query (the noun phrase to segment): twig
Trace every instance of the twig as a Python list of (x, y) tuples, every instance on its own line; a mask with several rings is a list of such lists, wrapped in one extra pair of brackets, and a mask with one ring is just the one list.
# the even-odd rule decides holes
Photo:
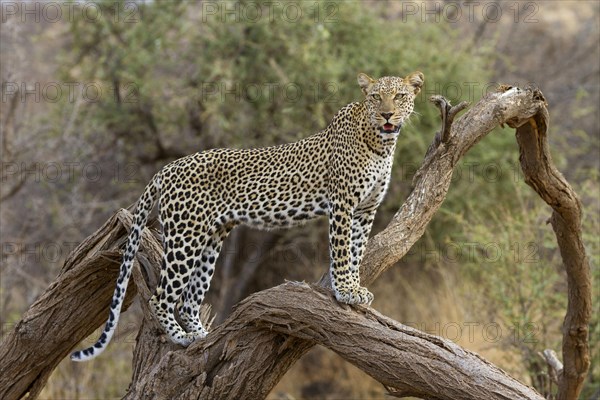
[(558, 385), (559, 383), (559, 378), (562, 374), (563, 370), (563, 365), (560, 361), (555, 351), (551, 349), (545, 349), (542, 353), (538, 353), (546, 362), (548, 366), (549, 375), (552, 381)]

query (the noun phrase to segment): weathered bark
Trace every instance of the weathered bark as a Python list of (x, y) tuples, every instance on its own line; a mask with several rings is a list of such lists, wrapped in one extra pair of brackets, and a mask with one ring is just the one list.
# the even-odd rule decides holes
[[(294, 351), (298, 340), (327, 347), (358, 367), (398, 394), (444, 399), (542, 399), (534, 390), (523, 385), (477, 355), (451, 342), (403, 325), (367, 307), (351, 307), (337, 303), (331, 292), (324, 288), (303, 283), (290, 282), (253, 295), (241, 302), (229, 318), (215, 329), (206, 341), (197, 342), (187, 351), (175, 351), (159, 358), (158, 367), (149, 370), (150, 375), (139, 381), (125, 398), (228, 398), (253, 399), (252, 393), (261, 393), (266, 368), (279, 370), (278, 352), (264, 353), (265, 345), (273, 346), (272, 339), (276, 340), (276, 348), (281, 352)], [(170, 377), (177, 377), (177, 383), (170, 383)]]
[[(327, 290), (319, 287), (288, 283), (253, 295), (239, 304), (230, 317), (206, 337), (185, 349), (166, 341), (146, 305), (151, 289), (155, 287), (160, 255), (158, 240), (145, 230), (142, 245), (146, 252), (137, 256), (143, 268), (134, 268), (134, 281), (142, 300), (144, 316), (135, 351), (133, 381), (125, 398), (195, 399), (200, 398), (263, 398), (298, 359), (316, 343), (328, 347), (384, 384), (396, 396), (416, 395), (433, 399), (541, 399), (540, 395), (474, 354), (444, 339), (422, 333), (391, 320), (366, 307), (350, 307), (338, 304)], [(9, 399), (18, 398), (29, 392), (35, 397), (56, 364), (88, 334), (104, 322), (120, 260), (114, 251), (124, 240), (125, 230), (114, 226), (117, 219), (128, 228), (131, 222), (129, 214), (122, 211), (73, 253), (57, 280), (31, 309), (0, 346), (0, 397)], [(531, 89), (506, 88), (498, 92), (489, 94), (452, 125), (453, 116), (466, 105), (450, 108), (443, 98), (436, 99), (445, 123), (426, 155), (423, 165), (415, 177), (413, 191), (385, 230), (370, 240), (361, 269), (362, 284), (368, 285), (400, 259), (419, 238), (446, 196), (455, 165), (466, 152), (498, 124), (510, 123), (527, 136), (526, 126), (540, 118), (545, 122), (547, 114), (541, 93)], [(589, 303), (589, 292), (581, 289), (585, 272), (569, 278), (569, 290), (575, 286), (584, 306)], [(577, 329), (586, 328), (590, 316), (570, 302), (568, 311), (582, 314), (575, 317), (567, 315), (566, 321), (575, 321)], [(572, 212), (561, 216), (569, 227), (579, 227), (567, 233), (581, 240), (580, 222), (570, 220), (581, 216)], [(585, 344), (579, 355), (587, 360), (587, 339), (578, 334), (576, 339)], [(50, 346), (42, 340), (47, 331), (55, 340)], [(575, 251), (586, 260), (582, 247), (571, 247)], [(577, 372), (585, 377), (586, 365)], [(562, 354), (566, 364), (571, 355)], [(561, 247), (563, 258), (569, 253)], [(31, 362), (29, 357), (43, 354)], [(329, 285), (325, 277), (320, 285)], [(66, 284), (75, 291), (66, 292)]]
[[(18, 399), (28, 393), (31, 398), (36, 397), (59, 362), (68, 355), (75, 345), (83, 340), (106, 321), (108, 301), (112, 296), (121, 258), (119, 247), (124, 243), (126, 232), (123, 225), (128, 226), (132, 216), (126, 211), (122, 210), (107, 221), (101, 228), (82, 242), (70, 255), (53, 284), (45, 292), (29, 309), (11, 331), (6, 334), (0, 346), (0, 399)], [(159, 263), (162, 255), (162, 245), (145, 230), (142, 251), (154, 263)], [(127, 309), (136, 295), (136, 287), (130, 284), (123, 307)]]
[(549, 115), (544, 107), (524, 124), (508, 122), (512, 126), (518, 125), (516, 135), (520, 150), (520, 160), (526, 183), (534, 189), (545, 202), (554, 209), (550, 221), (556, 236), (562, 259), (567, 273), (568, 293), (568, 303), (566, 315), (563, 324), (563, 337), (562, 350), (564, 367), (560, 371), (558, 384), (559, 388), (557, 399), (562, 400), (578, 399), (590, 366), (590, 358), (588, 338), (592, 307), (592, 285), (589, 261), (583, 244), (581, 222), (582, 214), (581, 203), (577, 195), (561, 173), (554, 166), (547, 143), (547, 130)]

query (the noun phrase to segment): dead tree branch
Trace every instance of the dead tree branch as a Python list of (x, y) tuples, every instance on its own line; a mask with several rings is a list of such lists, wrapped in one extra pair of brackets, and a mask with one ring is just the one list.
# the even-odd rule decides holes
[[(97, 231), (84, 240), (70, 255), (54, 282), (46, 291), (29, 309), (11, 331), (6, 334), (0, 345), (0, 399), (17, 399), (29, 394), (30, 398), (35, 398), (44, 386), (51, 373), (61, 360), (68, 356), (72, 348), (91, 334), (106, 321), (107, 301), (112, 295), (122, 256), (119, 248), (125, 242), (126, 234), (125, 226), (129, 226), (130, 215), (126, 210), (122, 210), (111, 218)], [(157, 266), (162, 256), (162, 246), (146, 229), (144, 236), (142, 254)], [(136, 287), (130, 284), (123, 307), (128, 308), (136, 294)]]
[[(351, 307), (337, 303), (331, 292), (319, 286), (290, 282), (253, 295), (241, 302), (230, 317), (213, 331), (207, 341), (196, 342), (187, 352), (176, 351), (160, 356), (158, 366), (149, 370), (150, 376), (137, 382), (136, 387), (131, 389), (126, 398), (219, 398), (236, 398), (251, 399), (254, 393), (262, 390), (265, 368), (275, 371), (279, 370), (278, 353), (293, 351), (298, 341), (322, 345), (332, 350), (388, 387), (405, 396), (420, 396), (444, 399), (542, 399), (534, 390), (523, 385), (477, 355), (451, 342), (403, 325), (367, 307)], [(274, 337), (278, 352), (264, 353), (264, 348)], [(178, 383), (170, 383), (166, 377), (179, 376)]]
[[(549, 119), (547, 109), (543, 107), (536, 114), (522, 123), (518, 120), (508, 121), (509, 126), (517, 128), (516, 136), (520, 151), (520, 162), (526, 181), (553, 210), (550, 222), (554, 231), (567, 275), (568, 291), (568, 302), (566, 315), (563, 324), (563, 336), (562, 351), (564, 367), (559, 375), (559, 385), (558, 400), (578, 399), (590, 366), (590, 356), (588, 338), (592, 307), (592, 285), (589, 261), (583, 244), (581, 223), (582, 217), (582, 207), (578, 196), (554, 164), (548, 147), (547, 134)], [(544, 102), (543, 95), (538, 91), (534, 91), (534, 95)]]
[[(184, 348), (167, 342), (145, 304), (155, 286), (161, 250), (158, 240), (146, 229), (142, 243), (145, 252), (137, 255), (141, 268), (134, 268), (134, 283), (141, 298), (144, 317), (137, 339), (132, 383), (125, 398), (189, 399), (226, 398), (252, 399), (265, 397), (292, 365), (316, 343), (328, 347), (388, 387), (393, 395), (443, 399), (542, 399), (540, 395), (474, 354), (444, 339), (422, 333), (393, 321), (366, 307), (350, 307), (338, 304), (326, 288), (294, 283), (288, 283), (253, 295), (239, 304), (230, 316), (204, 339)], [(116, 250), (122, 244), (131, 220), (129, 213), (121, 211), (73, 253), (57, 280), (30, 310), (0, 346), (0, 398), (13, 399), (29, 394), (34, 398), (58, 362), (85, 337), (104, 322), (120, 260)], [(506, 88), (485, 97), (453, 124), (452, 118), (467, 105), (448, 107), (446, 101), (438, 102), (445, 124), (427, 153), (423, 165), (415, 177), (413, 191), (385, 230), (370, 240), (361, 269), (362, 283), (367, 285), (402, 258), (421, 235), (446, 196), (455, 165), (467, 151), (499, 124), (510, 123), (527, 136), (526, 125), (539, 118), (538, 129), (547, 118), (544, 101), (539, 91), (531, 89)], [(585, 313), (577, 320), (576, 333), (587, 327)], [(326, 274), (320, 281), (320, 286), (329, 286)], [(572, 212), (562, 218), (577, 218), (578, 214)], [(582, 296), (590, 294), (580, 290)]]

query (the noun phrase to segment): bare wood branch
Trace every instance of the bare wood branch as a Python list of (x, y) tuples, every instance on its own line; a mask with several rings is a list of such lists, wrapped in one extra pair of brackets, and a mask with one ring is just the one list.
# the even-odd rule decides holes
[(549, 371), (549, 375), (552, 381), (557, 384), (559, 383), (559, 377), (562, 373), (563, 369), (563, 365), (560, 361), (555, 351), (551, 349), (545, 349), (540, 355), (546, 362), (548, 366)]
[(439, 108), (442, 122), (442, 127), (439, 134), (440, 139), (439, 142), (444, 143), (448, 143), (450, 136), (450, 128), (457, 114), (465, 109), (468, 105), (468, 103), (463, 101), (456, 106), (452, 107), (449, 101), (442, 96), (438, 95), (430, 96), (430, 101)]
[[(447, 144), (441, 144), (427, 154), (422, 166), (416, 173), (413, 181), (414, 189), (390, 223), (387, 228), (369, 240), (361, 270), (361, 283), (368, 284), (372, 282), (382, 273), (402, 258), (423, 234), (428, 223), (444, 201), (451, 182), (454, 168), (464, 154), (498, 125), (514, 119), (527, 119), (536, 114), (539, 109), (544, 106), (544, 102), (534, 97), (532, 91), (514, 88), (509, 91), (490, 93), (459, 118), (450, 128), (450, 138)], [(461, 103), (456, 107), (460, 109), (467, 106)]]
[[(590, 366), (590, 356), (588, 338), (592, 307), (592, 285), (589, 261), (583, 244), (581, 223), (582, 213), (581, 203), (578, 196), (554, 164), (548, 147), (547, 134), (549, 119), (547, 109), (543, 106), (538, 113), (525, 120), (508, 120), (509, 126), (517, 128), (516, 136), (520, 151), (520, 162), (526, 181), (553, 210), (550, 222), (555, 233), (563, 262), (567, 274), (568, 292), (568, 301), (567, 310), (563, 324), (563, 336), (562, 353), (564, 365), (563, 372), (559, 377), (559, 390), (557, 398), (561, 400), (578, 399)], [(536, 89), (531, 89), (534, 97), (545, 102), (542, 92)]]
[(422, 171), (426, 170), (435, 158), (434, 155), (438, 151), (443, 152), (450, 139), (450, 129), (457, 114), (459, 113), (468, 107), (469, 103), (463, 101), (456, 106), (451, 106), (450, 101), (439, 95), (433, 95), (429, 100), (440, 110), (441, 124), (441, 129), (436, 134), (424, 157), (424, 161), (420, 169), (415, 174), (413, 178), (412, 184), (415, 185), (421, 177)]
[[(6, 334), (0, 345), (0, 399), (18, 399), (29, 393), (30, 398), (35, 398), (45, 384), (51, 373), (63, 358), (67, 356), (74, 346), (87, 337), (106, 321), (107, 299), (111, 298), (121, 259), (119, 244), (123, 243), (126, 233), (122, 222), (130, 220), (130, 214), (123, 209), (111, 218), (97, 231), (81, 243), (70, 255), (61, 271), (54, 282), (39, 299), (33, 304), (11, 331)], [(159, 263), (162, 253), (162, 246), (147, 230), (144, 234), (143, 251), (153, 264)], [(129, 286), (123, 308), (128, 308), (137, 293), (134, 285)]]
[[(302, 283), (290, 282), (251, 296), (240, 303), (232, 315), (212, 332), (210, 339), (197, 342), (184, 352), (176, 351), (161, 359), (157, 367), (152, 369), (149, 376), (129, 392), (126, 398), (217, 398), (225, 392), (233, 398), (253, 398), (254, 377), (263, 375), (266, 361), (276, 361), (278, 353), (266, 354), (260, 351), (266, 334), (277, 336), (279, 349), (286, 350), (298, 340), (320, 344), (332, 350), (376, 379), (405, 396), (425, 396), (443, 399), (474, 398), (485, 399), (542, 399), (534, 390), (519, 383), (474, 353), (468, 351), (449, 341), (400, 324), (370, 308), (340, 305), (327, 289)], [(167, 382), (167, 376), (182, 376), (179, 382)], [(246, 359), (246, 350), (258, 358)], [(240, 374), (230, 372), (229, 368), (242, 369)], [(257, 333), (256, 337), (248, 338), (248, 332)], [(237, 389), (233, 393), (227, 389), (228, 385)], [(231, 382), (232, 375), (242, 382)], [(254, 343), (254, 339), (260, 340), (258, 345)]]

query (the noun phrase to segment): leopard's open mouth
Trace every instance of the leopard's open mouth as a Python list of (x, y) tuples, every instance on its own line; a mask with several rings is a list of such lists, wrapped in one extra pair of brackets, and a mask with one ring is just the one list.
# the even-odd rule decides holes
[(387, 123), (380, 127), (380, 131), (381, 133), (392, 134), (398, 133), (400, 131), (401, 125), (397, 125), (397, 126), (390, 123)]

